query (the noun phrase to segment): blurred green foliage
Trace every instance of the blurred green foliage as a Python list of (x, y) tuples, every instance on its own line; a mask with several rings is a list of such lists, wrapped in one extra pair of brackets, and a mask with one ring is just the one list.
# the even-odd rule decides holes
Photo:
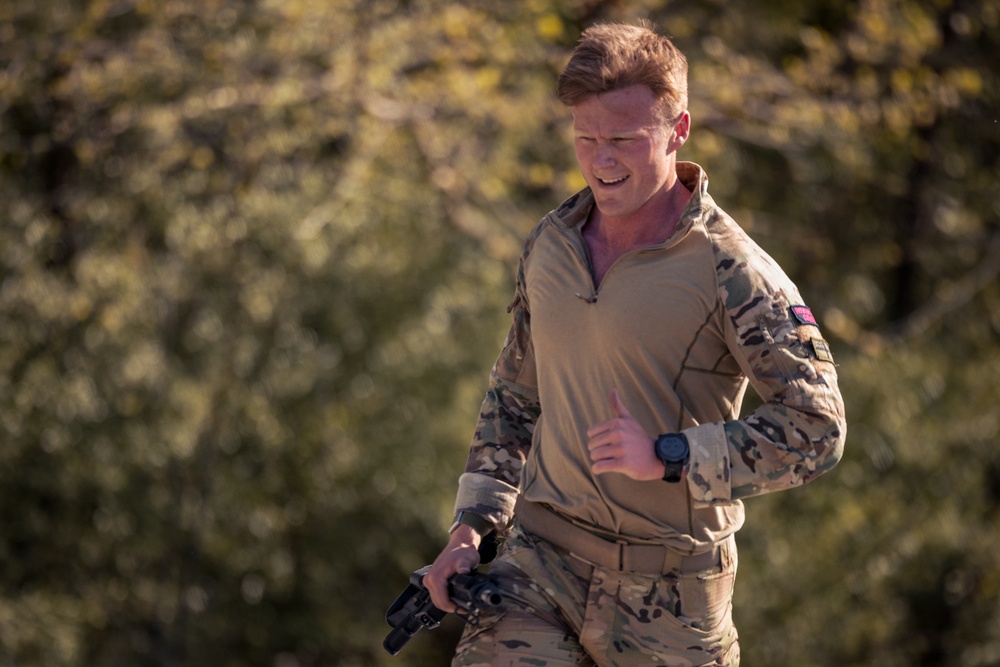
[(742, 539), (736, 615), (747, 665), (1000, 665), (1000, 203), (1000, 7), (989, 0), (800, 1), (498, 0), (158, 0), (7, 0), (0, 13), (0, 666), (193, 665), (421, 665), (446, 663), (459, 624), (418, 636), (397, 659), (383, 653), (384, 611), (415, 570), (439, 550), (489, 366), (502, 340), (519, 240), (539, 217), (582, 184), (573, 164), (566, 111), (554, 100), (553, 83), (580, 31), (595, 20), (649, 18), (673, 35), (690, 59), (694, 135), (681, 155), (708, 168), (714, 195), (793, 276), (819, 317), (837, 355), (850, 419), (847, 453), (839, 468), (808, 488), (752, 500)]

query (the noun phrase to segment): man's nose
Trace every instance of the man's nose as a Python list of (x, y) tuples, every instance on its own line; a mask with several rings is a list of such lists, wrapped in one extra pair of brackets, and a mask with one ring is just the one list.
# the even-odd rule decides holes
[(595, 157), (595, 164), (598, 166), (606, 166), (613, 165), (616, 161), (614, 154), (614, 148), (610, 142), (599, 142), (596, 148)]

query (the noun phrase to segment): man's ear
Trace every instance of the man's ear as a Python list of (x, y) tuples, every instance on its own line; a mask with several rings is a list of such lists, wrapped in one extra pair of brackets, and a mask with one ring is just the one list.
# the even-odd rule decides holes
[(672, 132), (670, 142), (674, 150), (680, 148), (686, 141), (690, 133), (691, 123), (691, 119), (689, 111), (685, 110), (681, 115), (675, 124)]

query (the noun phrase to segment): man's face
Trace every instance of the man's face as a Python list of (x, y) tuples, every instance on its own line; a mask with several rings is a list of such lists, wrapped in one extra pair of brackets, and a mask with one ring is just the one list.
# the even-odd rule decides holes
[(686, 137), (688, 125), (686, 112), (676, 126), (666, 126), (656, 112), (656, 100), (651, 90), (643, 85), (636, 85), (590, 97), (573, 107), (575, 154), (583, 176), (593, 191), (597, 205), (603, 215), (613, 218), (625, 218), (637, 212), (665, 191), (675, 181), (675, 153)]

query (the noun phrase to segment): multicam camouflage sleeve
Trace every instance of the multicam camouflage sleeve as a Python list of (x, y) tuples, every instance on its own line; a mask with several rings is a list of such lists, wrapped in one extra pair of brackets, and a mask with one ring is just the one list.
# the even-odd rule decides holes
[(777, 264), (755, 248), (717, 248), (720, 306), (723, 311), (728, 346), (764, 403), (745, 418), (721, 424), (705, 424), (685, 431), (692, 446), (688, 480), (689, 488), (695, 500), (703, 502), (726, 501), (790, 488), (806, 483), (833, 467), (842, 455), (847, 426), (833, 356), (810, 309), (804, 305), (798, 291)]
[(534, 425), (540, 413), (535, 364), (530, 334), (530, 314), (524, 289), (524, 261), (542, 224), (527, 239), (522, 253), (515, 296), (507, 311), (513, 315), (513, 322), (502, 350), (491, 373), (489, 387), (480, 412), (480, 417), (473, 439), (465, 472), (460, 478), (455, 510), (474, 513), (488, 520), (502, 531), (511, 524), (522, 469), (531, 445)]

